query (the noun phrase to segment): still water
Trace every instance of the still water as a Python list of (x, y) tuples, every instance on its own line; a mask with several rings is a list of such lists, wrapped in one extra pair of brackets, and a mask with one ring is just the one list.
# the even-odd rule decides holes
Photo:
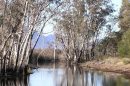
[(64, 67), (54, 65), (44, 66), (44, 65), (37, 69), (35, 69), (33, 70), (33, 74), (32, 74), (27, 77), (21, 77), (13, 79), (14, 78), (7, 78), (1, 77), (0, 80), (0, 86), (130, 86), (130, 79), (127, 79), (124, 75), (113, 73), (105, 72), (90, 70), (84, 70), (79, 67), (74, 66), (72, 67), (68, 67), (64, 66)]

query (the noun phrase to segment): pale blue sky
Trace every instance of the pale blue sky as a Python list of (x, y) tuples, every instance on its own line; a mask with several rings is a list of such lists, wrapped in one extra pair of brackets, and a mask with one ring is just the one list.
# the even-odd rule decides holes
[(120, 11), (120, 9), (122, 5), (122, 0), (112, 0), (112, 2), (114, 5), (116, 12), (117, 13), (121, 12)]
[(43, 31), (43, 33), (48, 33), (43, 35), (45, 36), (49, 36), (48, 35), (54, 34), (53, 28), (53, 24), (52, 24), (49, 22), (48, 22), (45, 27)]
[[(114, 5), (116, 12), (113, 13), (118, 16), (119, 16), (120, 12), (120, 9), (122, 5), (122, 0), (113, 0), (111, 1), (115, 4)], [(113, 30), (118, 31), (121, 29), (117, 26), (119, 26), (119, 23), (115, 23), (117, 24), (113, 27), (116, 28)]]

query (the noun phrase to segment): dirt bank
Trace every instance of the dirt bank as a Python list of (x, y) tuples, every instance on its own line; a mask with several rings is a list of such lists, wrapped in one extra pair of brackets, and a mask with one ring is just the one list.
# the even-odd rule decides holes
[(108, 72), (112, 72), (121, 73), (127, 75), (129, 75), (130, 77), (130, 59), (126, 58), (112, 58), (111, 57), (104, 59), (100, 60), (96, 60), (85, 62), (87, 63), (83, 63), (79, 64), (81, 65), (82, 68), (83, 66), (83, 69), (87, 69), (90, 68), (104, 71)]

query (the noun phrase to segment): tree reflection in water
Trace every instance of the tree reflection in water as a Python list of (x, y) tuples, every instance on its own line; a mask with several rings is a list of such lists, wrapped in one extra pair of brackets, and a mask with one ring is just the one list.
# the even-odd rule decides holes
[(67, 67), (65, 70), (65, 72), (62, 78), (62, 82), (56, 86), (84, 86), (84, 78), (83, 71), (78, 68), (79, 67), (74, 66), (72, 67)]
[(91, 70), (90, 69), (85, 71), (79, 67), (73, 66), (68, 66), (60, 67), (56, 65), (54, 66), (55, 65), (50, 66), (48, 65), (46, 66), (42, 66), (41, 68), (35, 69), (33, 71), (34, 73), (27, 77), (10, 78), (0, 78), (0, 86), (129, 86), (130, 84), (130, 79), (127, 79), (123, 76), (119, 74), (104, 72), (99, 71)]
[(4, 77), (0, 77), (0, 86), (28, 86), (28, 78), (26, 77), (16, 77), (18, 78), (14, 77), (16, 78), (12, 77), (7, 77), (9, 78), (6, 77), (2, 78)]
[[(55, 86), (129, 86), (130, 84), (130, 80), (128, 79), (127, 79), (120, 74), (113, 73), (109, 73), (105, 72), (97, 71), (92, 70), (84, 71), (78, 67), (74, 66), (72, 67), (66, 67), (64, 72), (60, 81), (58, 80), (54, 82), (57, 82), (56, 85), (52, 85)], [(55, 77), (55, 79), (53, 80), (55, 80), (59, 77)]]

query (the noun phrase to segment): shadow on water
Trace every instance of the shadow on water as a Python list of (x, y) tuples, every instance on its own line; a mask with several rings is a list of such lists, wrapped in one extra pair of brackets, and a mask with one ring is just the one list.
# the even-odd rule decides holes
[(104, 72), (92, 70), (85, 70), (85, 71), (81, 69), (82, 68), (76, 66), (72, 66), (64, 65), (60, 63), (61, 64), (48, 64), (40, 65), (40, 68), (36, 69), (33, 70), (33, 74), (31, 74), (27, 77), (11, 78), (0, 78), (0, 86), (130, 86), (130, 79), (125, 78), (123, 75), (114, 73)]
[(28, 77), (0, 77), (0, 86), (28, 86)]

